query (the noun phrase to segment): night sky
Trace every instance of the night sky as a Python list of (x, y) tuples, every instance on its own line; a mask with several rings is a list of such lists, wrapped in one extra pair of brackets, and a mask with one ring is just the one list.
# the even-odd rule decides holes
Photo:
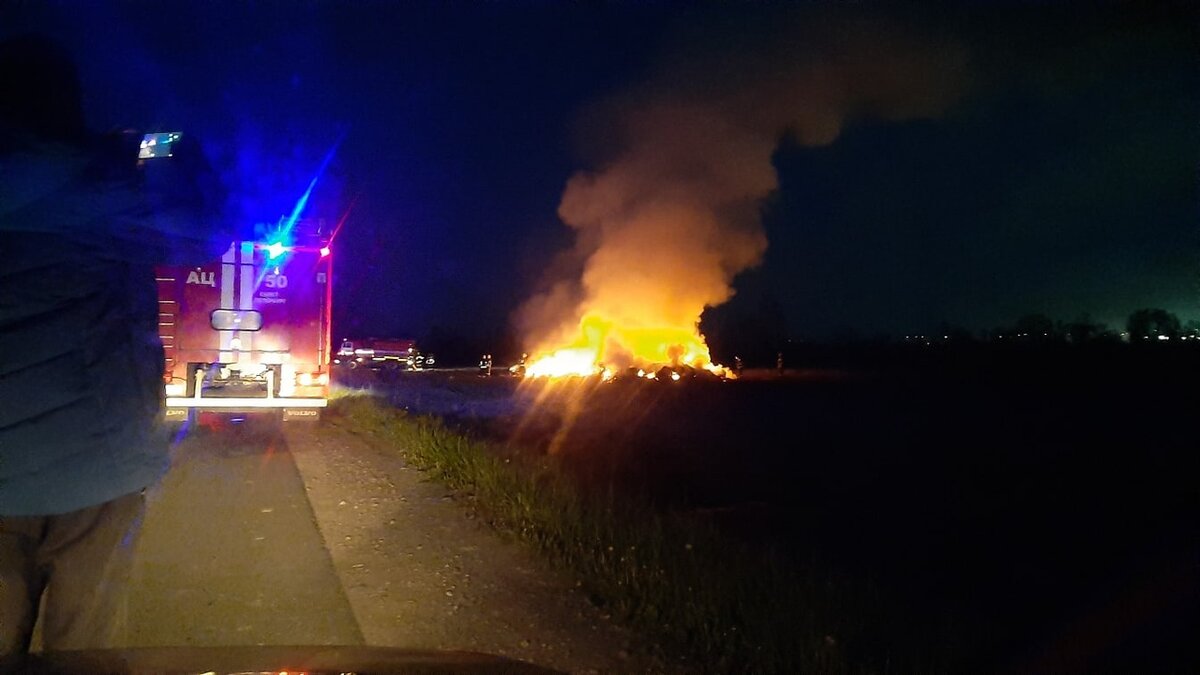
[[(610, 151), (588, 117), (598, 104), (656, 81), (682, 59), (718, 64), (759, 39), (788, 40), (779, 25), (821, 26), (832, 15), (949, 44), (962, 56), (962, 79), (938, 113), (903, 119), (865, 109), (850, 109), (836, 139), (819, 144), (785, 133), (773, 158), (780, 186), (762, 204), (767, 247), (760, 266), (737, 276), (727, 315), (751, 315), (768, 307), (784, 316), (790, 335), (812, 337), (931, 331), (944, 322), (976, 330), (1003, 325), (1033, 311), (1068, 320), (1085, 312), (1117, 328), (1135, 308), (1153, 306), (1200, 320), (1197, 150), (1200, 146), (1200, 55), (1196, 15), (1183, 2), (1152, 10), (1128, 4), (1051, 9), (1032, 3), (987, 9), (876, 10), (865, 4), (788, 9), (781, 6), (653, 3), (551, 3), (279, 2), (252, 3), (7, 3), (0, 11), (0, 37), (33, 30), (56, 38), (77, 55), (92, 127), (170, 127), (199, 137), (232, 191), (231, 213), (247, 223), (277, 219), (295, 201), (330, 148), (339, 144), (329, 171), (320, 182), (309, 213), (335, 221), (354, 204), (337, 242), (336, 333), (456, 336), (479, 343), (500, 339), (518, 305), (535, 293), (555, 255), (572, 246), (574, 234), (556, 214), (567, 180), (577, 170), (601, 168)], [(824, 66), (816, 49), (812, 68)]]

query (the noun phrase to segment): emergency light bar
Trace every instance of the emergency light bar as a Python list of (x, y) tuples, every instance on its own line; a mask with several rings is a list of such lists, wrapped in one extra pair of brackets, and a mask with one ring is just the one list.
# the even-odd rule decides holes
[(318, 252), (322, 258), (330, 255), (332, 251), (330, 245), (324, 245), (320, 247), (291, 246), (285, 245), (280, 242), (270, 244), (260, 243), (253, 244), (253, 247), (258, 250), (266, 251), (270, 258), (274, 259), (286, 253), (297, 251), (306, 252)]

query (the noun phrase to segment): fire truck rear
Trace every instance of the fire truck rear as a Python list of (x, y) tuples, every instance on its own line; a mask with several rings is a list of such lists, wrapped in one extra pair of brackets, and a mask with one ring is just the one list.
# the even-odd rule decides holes
[(195, 267), (161, 267), (157, 269), (160, 334), (165, 350), (166, 413), (169, 418), (193, 418), (197, 412), (270, 412), (285, 420), (302, 419), (316, 420), (327, 403), (329, 390), (332, 255), (323, 221), (307, 220), (276, 229), (259, 241), (235, 241), (220, 259)]

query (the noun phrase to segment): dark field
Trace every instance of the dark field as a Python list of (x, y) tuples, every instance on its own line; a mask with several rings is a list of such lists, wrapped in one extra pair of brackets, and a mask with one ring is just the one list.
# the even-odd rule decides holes
[(709, 519), (755, 546), (775, 550), (853, 590), (846, 610), (862, 628), (846, 648), (854, 660), (880, 670), (1009, 671), (1194, 670), (1200, 666), (1200, 473), (1196, 384), (1200, 361), (1194, 351), (1120, 349), (1102, 352), (1042, 351), (917, 354), (853, 367), (748, 372), (741, 381), (521, 383), (508, 377), (482, 378), (471, 372), (411, 373), (372, 385), (385, 390), (396, 406), (436, 415), (527, 454), (556, 454), (585, 488), (649, 498), (662, 507)]

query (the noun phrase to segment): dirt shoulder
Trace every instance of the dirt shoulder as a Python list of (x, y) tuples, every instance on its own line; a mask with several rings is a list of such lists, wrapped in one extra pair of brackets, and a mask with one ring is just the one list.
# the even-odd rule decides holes
[(377, 646), (474, 651), (502, 655), (569, 672), (662, 672), (662, 665), (642, 654), (637, 637), (619, 626), (586, 599), (569, 576), (554, 570), (515, 541), (507, 541), (476, 518), (470, 507), (445, 488), (425, 479), (423, 473), (408, 466), (399, 454), (340, 427), (296, 425), (285, 433), (322, 535), (367, 644)]

